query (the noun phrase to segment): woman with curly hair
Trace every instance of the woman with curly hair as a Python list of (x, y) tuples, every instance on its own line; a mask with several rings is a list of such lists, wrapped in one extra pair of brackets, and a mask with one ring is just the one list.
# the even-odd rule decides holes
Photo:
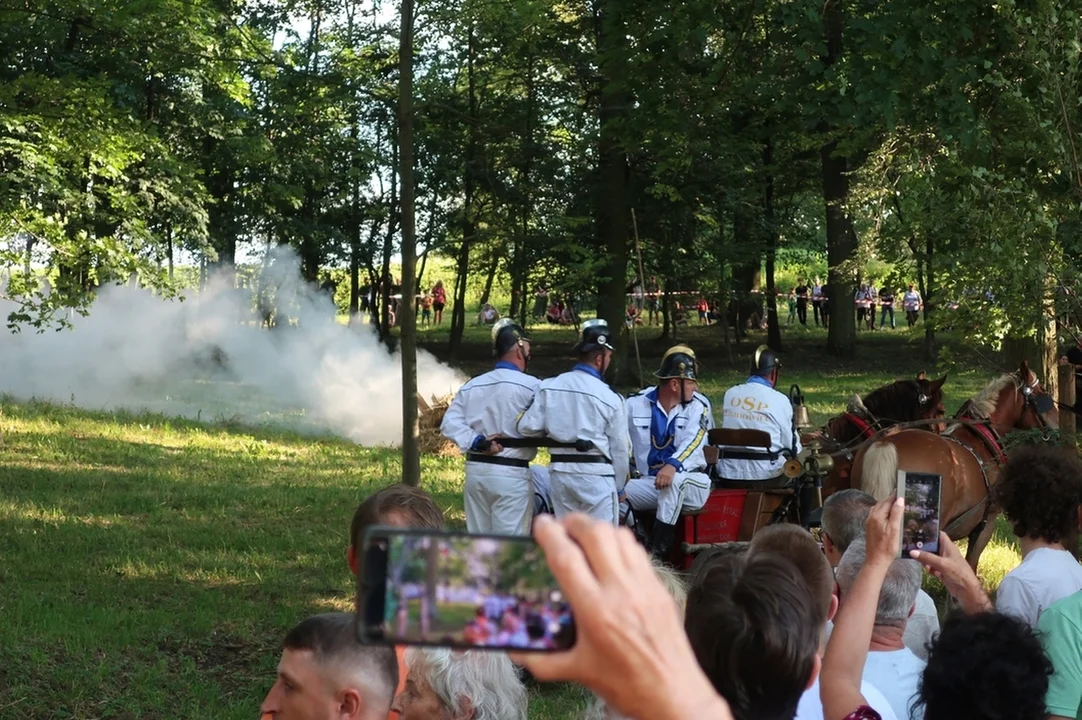
[(996, 487), (995, 500), (1005, 512), (1020, 543), (1023, 561), (1002, 580), (996, 595), (996, 610), (1018, 618), (1034, 628), (1042, 612), (1057, 601), (1082, 590), (1082, 567), (1064, 545), (1068, 542), (1077, 542), (1080, 519), (1079, 507), (1082, 502), (1082, 464), (1075, 454), (1047, 446), (1025, 446), (1013, 452)]
[(945, 621), (936, 641), (932, 644), (919, 689), (915, 716), (923, 709), (924, 720), (956, 720), (960, 718), (987, 720), (1046, 720), (1045, 697), (1053, 667), (1033, 629), (1018, 619), (997, 613), (984, 612), (974, 615), (956, 614)]

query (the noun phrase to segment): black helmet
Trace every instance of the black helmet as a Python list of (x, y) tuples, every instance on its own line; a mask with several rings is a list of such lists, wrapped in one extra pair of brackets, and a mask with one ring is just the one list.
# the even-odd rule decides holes
[(677, 345), (670, 348), (663, 357), (660, 367), (654, 374), (660, 380), (672, 379), (697, 380), (698, 364), (694, 351), (686, 345)]
[(573, 351), (580, 354), (594, 351), (601, 348), (615, 350), (611, 343), (612, 335), (606, 321), (602, 319), (592, 319), (583, 323), (580, 333), (579, 340), (574, 347)]
[(504, 318), (494, 323), (491, 333), (493, 343), (494, 355), (498, 358), (523, 341), (527, 342), (531, 341), (523, 329), (509, 318)]
[(781, 362), (776, 352), (765, 345), (760, 345), (756, 351), (751, 370), (751, 375), (762, 376), (768, 375), (770, 371), (781, 367)]

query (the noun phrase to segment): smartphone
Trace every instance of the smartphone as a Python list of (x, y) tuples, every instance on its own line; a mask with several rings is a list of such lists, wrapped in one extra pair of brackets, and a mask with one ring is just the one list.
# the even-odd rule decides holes
[(373, 526), (365, 535), (364, 575), (360, 592), (363, 604), (359, 626), (360, 642), (371, 643), (514, 651), (562, 651), (571, 648), (575, 640), (575, 626), (570, 606), (551, 574), (541, 550), (531, 537), (486, 535)]
[(910, 551), (917, 550), (939, 555), (940, 551), (939, 535), (940, 531), (941, 491), (941, 476), (937, 474), (911, 472), (898, 470), (898, 495), (904, 498), (905, 508), (903, 517), (901, 557), (908, 558)]

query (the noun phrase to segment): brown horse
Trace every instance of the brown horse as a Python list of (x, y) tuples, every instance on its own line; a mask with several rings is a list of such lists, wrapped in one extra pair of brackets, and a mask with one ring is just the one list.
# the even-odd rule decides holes
[[(818, 434), (824, 452), (832, 456), (833, 468), (823, 482), (824, 496), (851, 486), (850, 475), (852, 463), (859, 446), (874, 437), (881, 431), (901, 423), (930, 420), (945, 417), (943, 386), (947, 377), (931, 382), (923, 371), (913, 380), (899, 380), (874, 390), (862, 400), (855, 396), (847, 412), (832, 418)], [(921, 429), (940, 433), (945, 427), (940, 423), (930, 423)], [(808, 437), (801, 440), (806, 446)]]
[(999, 511), (993, 502), (990, 492), (1006, 459), (1003, 438), (1012, 429), (1055, 428), (1054, 402), (1024, 361), (1018, 371), (1000, 376), (964, 404), (947, 429), (941, 435), (907, 427), (893, 432), (859, 451), (852, 466), (852, 483), (880, 500), (890, 497), (896, 490), (898, 469), (941, 475), (941, 517), (947, 521), (942, 527), (952, 540), (968, 538), (967, 561), (975, 572), (981, 554), (995, 530), (995, 518)]
[[(823, 432), (824, 439), (829, 443), (826, 449), (830, 451), (840, 450), (872, 437), (880, 430), (899, 424), (945, 416), (942, 388), (946, 381), (947, 377), (931, 382), (923, 372), (914, 380), (899, 380), (876, 389), (862, 399), (854, 397), (847, 412), (828, 420)], [(931, 429), (941, 431), (943, 426), (929, 425)]]

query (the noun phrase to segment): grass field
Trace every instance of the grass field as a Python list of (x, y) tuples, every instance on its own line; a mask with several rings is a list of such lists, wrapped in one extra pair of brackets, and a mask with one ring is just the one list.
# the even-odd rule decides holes
[[(344, 557), (349, 521), (356, 504), (371, 491), (398, 478), (401, 464), (395, 450), (358, 447), (345, 441), (176, 420), (158, 416), (96, 412), (0, 398), (0, 588), (0, 718), (251, 718), (272, 681), (281, 637), (290, 626), (309, 613), (350, 607), (351, 579)], [(869, 335), (858, 357), (841, 363), (820, 353), (821, 337), (811, 330), (791, 337), (782, 383), (799, 382), (817, 422), (842, 409), (849, 395), (919, 371), (917, 336), (902, 331)], [(742, 367), (755, 342), (739, 347), (740, 368), (725, 366), (714, 330), (691, 328), (685, 338), (699, 349), (707, 374), (702, 389), (714, 398), (743, 376)], [(463, 526), (461, 460), (424, 457), (424, 483), (455, 526)], [(578, 715), (586, 698), (580, 689), (552, 686), (533, 689), (531, 718), (551, 720)], [(558, 329), (537, 331), (535, 371), (543, 375), (563, 368), (574, 333)], [(982, 561), (981, 576), (992, 588), (1019, 559), (1008, 530), (1002, 526)], [(947, 387), (949, 412), (996, 373), (990, 367), (952, 374)], [(485, 330), (472, 330), (462, 366), (472, 372), (489, 363)], [(665, 343), (642, 339), (646, 367), (652, 370)]]

